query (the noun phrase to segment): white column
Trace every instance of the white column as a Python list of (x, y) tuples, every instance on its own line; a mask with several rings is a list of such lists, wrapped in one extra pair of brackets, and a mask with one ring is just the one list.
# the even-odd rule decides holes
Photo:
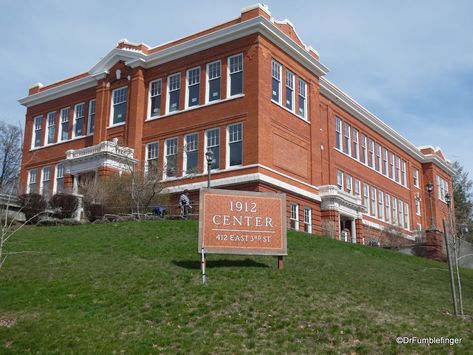
[(351, 229), (352, 243), (356, 243), (356, 221), (357, 220), (353, 219), (351, 221)]
[(78, 182), (79, 176), (77, 175), (73, 175), (73, 193), (76, 194), (78, 193)]

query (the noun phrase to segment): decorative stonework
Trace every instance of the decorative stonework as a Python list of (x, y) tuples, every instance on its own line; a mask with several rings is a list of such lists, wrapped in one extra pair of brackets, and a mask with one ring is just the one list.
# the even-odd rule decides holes
[(350, 216), (356, 219), (358, 218), (362, 218), (362, 214), (365, 209), (361, 202), (361, 198), (356, 197), (343, 191), (340, 191), (337, 186), (333, 185), (324, 185), (319, 188), (321, 200), (322, 200), (321, 207), (321, 211), (327, 210), (331, 210), (340, 212), (341, 214)]
[(96, 145), (76, 150), (69, 150), (66, 152), (65, 169), (65, 173), (73, 175), (89, 171), (94, 171), (100, 168), (109, 168), (123, 172), (130, 171), (138, 161), (134, 158), (134, 150), (131, 148), (119, 146), (117, 142), (104, 141)]

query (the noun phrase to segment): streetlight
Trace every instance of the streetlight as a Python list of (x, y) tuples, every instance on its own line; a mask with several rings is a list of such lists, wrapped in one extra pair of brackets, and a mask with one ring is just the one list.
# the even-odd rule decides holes
[(433, 214), (432, 199), (432, 193), (434, 188), (432, 182), (429, 182), (426, 186), (428, 194), (429, 194), (430, 208), (430, 225), (429, 229), (433, 231), (434, 230), (436, 230), (436, 228)]
[(212, 150), (210, 149), (209, 148), (205, 154), (205, 155), (207, 163), (208, 177), (208, 182), (207, 187), (210, 188), (211, 174), (212, 165), (214, 157), (214, 154)]

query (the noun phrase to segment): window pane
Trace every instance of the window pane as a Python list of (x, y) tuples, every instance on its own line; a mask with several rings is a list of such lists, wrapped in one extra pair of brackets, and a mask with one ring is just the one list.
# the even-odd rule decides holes
[(277, 102), (279, 102), (279, 81), (274, 78), (272, 80), (272, 99)]
[(121, 103), (114, 106), (114, 110), (113, 123), (114, 124), (120, 123), (125, 121), (126, 111), (126, 102), (122, 103)]
[(239, 142), (231, 143), (230, 146), (230, 166), (239, 165), (243, 164), (242, 163), (242, 143), (241, 141)]
[(209, 81), (209, 96), (208, 101), (211, 102), (209, 101), (219, 100), (220, 98), (220, 76), (219, 78), (213, 79)]
[(169, 112), (177, 111), (178, 110), (179, 102), (179, 90), (171, 92), (170, 91), (169, 102)]
[(88, 132), (90, 134), (94, 132), (95, 122), (96, 103), (96, 100), (94, 99), (89, 102), (89, 116), (88, 123), (89, 127)]
[(200, 84), (196, 84), (188, 87), (188, 96), (189, 94), (188, 101), (188, 107), (199, 105), (199, 98)]
[(230, 96), (238, 95), (243, 93), (243, 86), (242, 88), (243, 82), (243, 72), (241, 71), (230, 75), (231, 86), (230, 89)]

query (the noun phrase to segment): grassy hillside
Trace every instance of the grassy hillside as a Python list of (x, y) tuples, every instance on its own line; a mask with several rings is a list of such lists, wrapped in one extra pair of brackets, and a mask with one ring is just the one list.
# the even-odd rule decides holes
[[(299, 233), (288, 233), (289, 254), (284, 271), (276, 269), (276, 258), (214, 255), (208, 257), (208, 285), (202, 287), (197, 250), (197, 226), (195, 222), (167, 221), (25, 229), (11, 241), (10, 251), (30, 251), (10, 256), (0, 274), (0, 353), (40, 352), (45, 353), (171, 353), (314, 352), (399, 353), (451, 351), (462, 353), (473, 349), (473, 323), (471, 319), (459, 320), (452, 317), (446, 265), (379, 249), (349, 244)], [(439, 337), (462, 337), (462, 345), (396, 345), (396, 336)], [(465, 309), (467, 314), (473, 314), (473, 271), (463, 270)]]

